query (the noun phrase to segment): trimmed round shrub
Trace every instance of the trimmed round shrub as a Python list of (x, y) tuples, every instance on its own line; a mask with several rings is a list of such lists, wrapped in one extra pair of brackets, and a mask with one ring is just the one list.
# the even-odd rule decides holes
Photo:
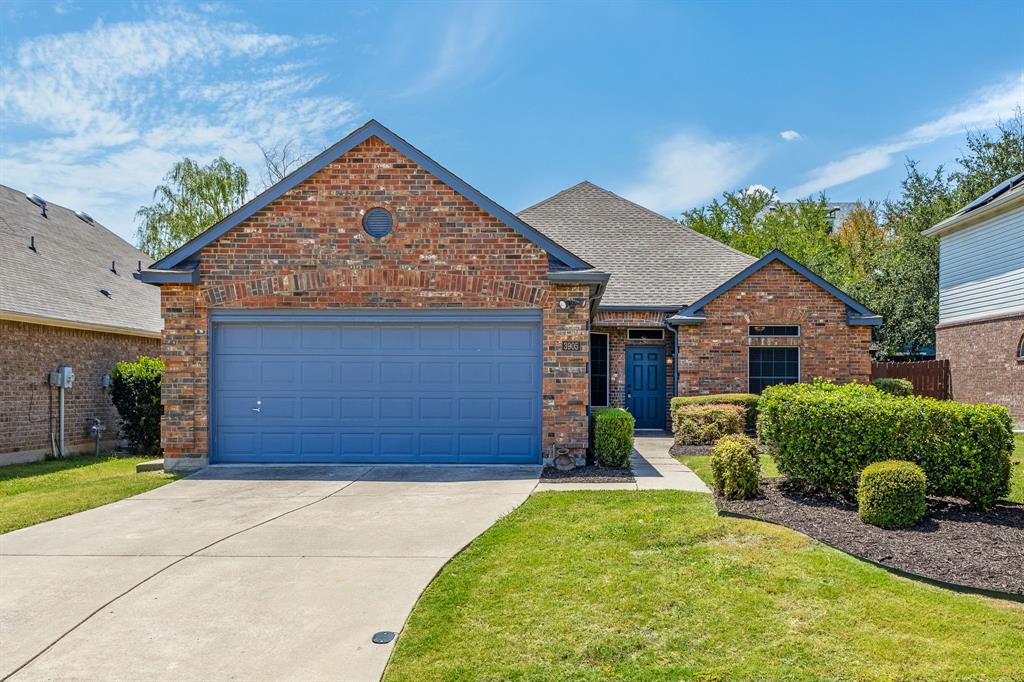
[(904, 397), (913, 395), (913, 384), (909, 380), (897, 378), (878, 378), (871, 381), (871, 385), (880, 390), (891, 395)]
[(859, 515), (864, 522), (886, 529), (910, 528), (920, 522), (926, 512), (926, 498), (927, 478), (921, 467), (907, 461), (887, 460), (869, 465), (860, 474), (857, 497)]
[(726, 404), (739, 406), (745, 410), (745, 429), (750, 432), (755, 431), (757, 420), (757, 405), (759, 396), (752, 394), (714, 394), (710, 395), (686, 396), (672, 398), (670, 402), (672, 414), (680, 407), (688, 405)]
[(734, 405), (710, 404), (712, 405), (685, 405), (678, 408), (673, 412), (673, 432), (675, 445), (712, 445), (723, 436), (743, 433), (744, 420), (743, 409)]
[(160, 454), (160, 424), (163, 411), (161, 403), (161, 382), (165, 364), (159, 359), (141, 355), (136, 362), (118, 362), (111, 373), (110, 393), (112, 401), (120, 416), (120, 432), (127, 441), (132, 452), (147, 456)]
[(919, 465), (926, 474), (929, 495), (960, 497), (976, 507), (987, 508), (1009, 493), (1010, 457), (1013, 450), (1012, 420), (1006, 407), (988, 404), (967, 404), (918, 396), (896, 397), (862, 384), (835, 385), (827, 382), (767, 387), (758, 402), (760, 443), (773, 455), (781, 473), (806, 491), (850, 499), (856, 495), (860, 472), (871, 463), (887, 460), (905, 460)]
[(714, 486), (723, 497), (730, 500), (748, 499), (757, 495), (759, 490), (760, 466), (759, 452), (756, 441), (744, 435), (729, 435), (719, 439), (712, 450), (709, 460)]
[(633, 450), (633, 440), (635, 421), (634, 417), (624, 409), (618, 408), (595, 408), (592, 413), (594, 421), (594, 447), (596, 460), (599, 465), (607, 467), (626, 467)]

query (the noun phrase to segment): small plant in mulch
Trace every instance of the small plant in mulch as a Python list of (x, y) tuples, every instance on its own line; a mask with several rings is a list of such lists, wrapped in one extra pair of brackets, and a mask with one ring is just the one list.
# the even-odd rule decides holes
[(859, 515), (864, 522), (886, 529), (908, 528), (916, 525), (923, 519), (926, 509), (926, 494), (927, 480), (924, 471), (918, 466), (909, 462), (889, 460), (870, 465), (861, 472), (857, 496)]

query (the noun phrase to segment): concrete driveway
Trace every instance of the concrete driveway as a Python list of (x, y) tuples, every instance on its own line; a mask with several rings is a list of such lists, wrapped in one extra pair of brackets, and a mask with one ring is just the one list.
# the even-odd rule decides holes
[(380, 677), (393, 646), (370, 643), (375, 631), (399, 631), (419, 595), (446, 561), (499, 518), (523, 502), (536, 485), (540, 467), (374, 466), (289, 466), (285, 467), (215, 467), (137, 497), (0, 536), (0, 678), (119, 680), (372, 680)]

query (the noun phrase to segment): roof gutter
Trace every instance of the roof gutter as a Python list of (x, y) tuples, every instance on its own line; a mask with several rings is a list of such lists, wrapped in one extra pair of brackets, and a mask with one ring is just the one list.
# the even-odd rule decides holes
[(161, 339), (161, 331), (157, 331), (81, 322), (70, 320), (0, 310), (0, 320), (5, 320), (24, 323), (74, 329), (104, 333), (108, 333), (157, 339)]
[(136, 273), (135, 276), (144, 283), (156, 285), (169, 284), (186, 284), (195, 285), (199, 283), (199, 275), (198, 264), (192, 264), (191, 268), (172, 269), (164, 270), (148, 268)]
[(1010, 208), (1017, 204), (1024, 204), (1024, 189), (1015, 189), (983, 206), (966, 213), (956, 214), (921, 232), (925, 236), (939, 237), (948, 235), (966, 228), (977, 222), (989, 218), (994, 214)]

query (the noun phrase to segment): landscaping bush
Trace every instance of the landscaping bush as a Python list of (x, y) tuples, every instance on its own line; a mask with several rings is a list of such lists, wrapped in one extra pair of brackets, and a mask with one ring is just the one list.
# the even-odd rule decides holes
[(729, 435), (719, 439), (712, 450), (709, 460), (714, 486), (723, 497), (730, 500), (748, 499), (757, 495), (759, 489), (760, 467), (759, 453), (756, 441), (744, 435)]
[(897, 378), (879, 378), (872, 380), (871, 385), (880, 390), (891, 395), (900, 396), (909, 396), (913, 395), (913, 384), (909, 380)]
[(112, 401), (120, 416), (120, 430), (133, 452), (147, 456), (160, 454), (160, 421), (163, 410), (160, 400), (161, 382), (164, 365), (160, 359), (140, 355), (136, 362), (118, 362), (111, 373), (110, 390)]
[(633, 416), (625, 410), (620, 408), (596, 408), (592, 411), (594, 422), (594, 446), (597, 463), (602, 466), (611, 467), (627, 467), (633, 448), (633, 439), (635, 420)]
[(926, 511), (926, 493), (927, 479), (924, 471), (918, 465), (905, 461), (887, 460), (869, 465), (860, 474), (857, 496), (859, 516), (867, 523), (886, 529), (908, 528), (920, 522)]
[(688, 396), (672, 398), (670, 404), (672, 414), (680, 407), (687, 405), (726, 404), (735, 405), (745, 409), (745, 430), (752, 432), (756, 429), (757, 417), (757, 405), (759, 396), (752, 394), (716, 394), (712, 395)]
[(716, 404), (698, 405), (683, 405), (674, 410), (672, 414), (674, 441), (676, 445), (712, 445), (722, 436), (742, 433), (744, 420), (742, 408), (734, 405)]
[(929, 494), (964, 498), (976, 506), (987, 507), (1009, 492), (1010, 458), (1013, 447), (1012, 424), (1007, 408), (986, 404), (966, 404), (915, 396), (895, 397), (868, 386), (856, 384), (840, 385), (817, 381), (813, 384), (780, 385), (766, 388), (758, 404), (760, 439), (775, 459), (780, 471), (807, 491), (852, 498), (856, 490), (860, 472), (871, 463), (893, 459), (914, 462), (926, 472)]

